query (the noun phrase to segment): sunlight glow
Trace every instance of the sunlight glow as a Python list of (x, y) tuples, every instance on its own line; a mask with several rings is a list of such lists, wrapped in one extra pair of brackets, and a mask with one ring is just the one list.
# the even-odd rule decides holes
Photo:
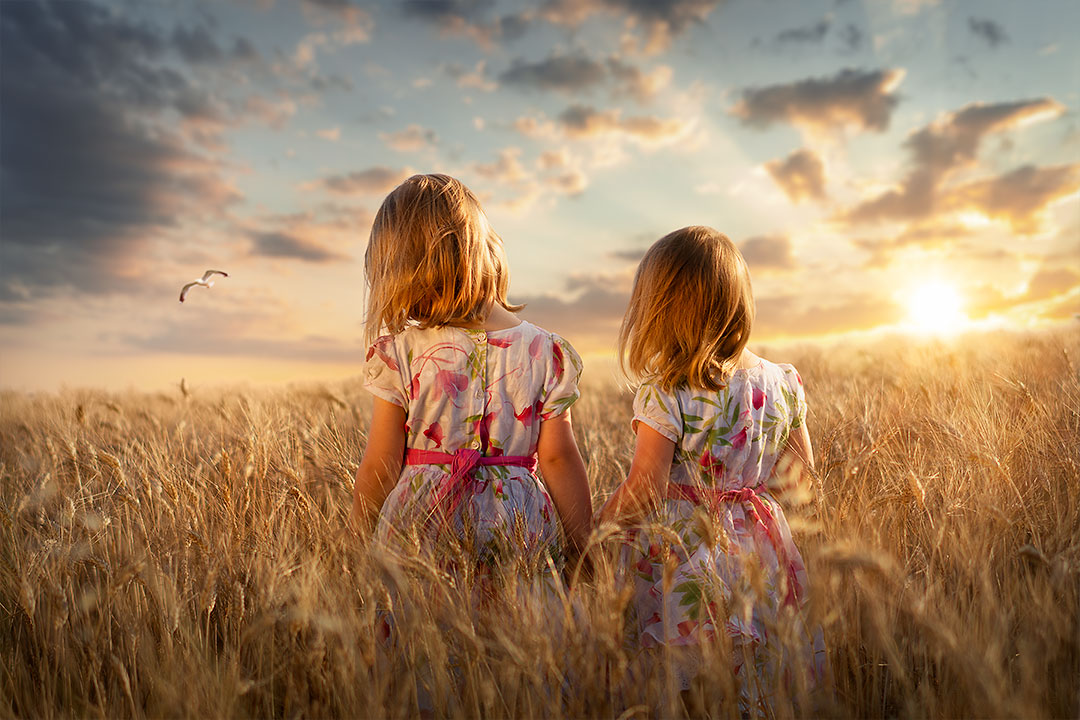
[(952, 285), (939, 281), (931, 281), (913, 288), (908, 296), (907, 303), (908, 312), (907, 319), (912, 329), (919, 332), (944, 335), (955, 333), (965, 328), (970, 323), (963, 309), (964, 302), (961, 295)]

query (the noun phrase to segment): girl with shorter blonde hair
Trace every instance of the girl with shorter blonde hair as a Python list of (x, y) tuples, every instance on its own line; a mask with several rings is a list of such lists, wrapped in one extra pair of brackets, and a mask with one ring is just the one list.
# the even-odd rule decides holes
[(565, 541), (573, 549), (583, 547), (592, 511), (586, 472), (572, 432), (570, 407), (577, 399), (582, 360), (566, 340), (519, 318), (507, 298), (509, 278), (501, 242), (472, 192), (461, 182), (444, 174), (411, 176), (387, 196), (375, 217), (365, 258), (369, 287), (366, 324), (368, 347), (364, 385), (375, 397), (365, 451), (356, 475), (351, 523), (361, 533), (375, 525), (376, 540), (404, 552), (417, 545), (435, 553), (453, 547), (471, 557), (480, 574), (515, 568), (537, 573), (547, 573), (549, 559), (561, 566)]
[(657, 241), (641, 260), (620, 334), (619, 349), (623, 370), (640, 382), (634, 403), (635, 454), (627, 477), (598, 513), (598, 522), (632, 527), (623, 555), (634, 586), (637, 640), (642, 648), (685, 648), (677, 654), (679, 687), (686, 690), (701, 670), (702, 646), (720, 639), (730, 648), (742, 712), (771, 714), (777, 694), (807, 693), (824, 672), (824, 646), (820, 630), (803, 623), (808, 588), (805, 567), (775, 493), (807, 482), (813, 466), (802, 380), (792, 365), (771, 363), (746, 349), (754, 319), (754, 304), (748, 268), (739, 250), (725, 235), (709, 227), (695, 226), (674, 231)]

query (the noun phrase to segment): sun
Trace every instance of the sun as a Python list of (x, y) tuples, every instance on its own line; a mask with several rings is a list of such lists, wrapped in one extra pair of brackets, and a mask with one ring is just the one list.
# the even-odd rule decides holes
[(907, 321), (914, 330), (924, 333), (942, 335), (951, 334), (959, 331), (965, 327), (969, 321), (964, 311), (964, 299), (954, 286), (940, 281), (930, 281), (915, 287), (911, 290), (907, 299)]

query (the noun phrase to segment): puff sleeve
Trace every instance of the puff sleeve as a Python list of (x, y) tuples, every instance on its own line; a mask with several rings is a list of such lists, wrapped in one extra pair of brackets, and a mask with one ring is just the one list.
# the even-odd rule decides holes
[(791, 425), (792, 430), (799, 428), (806, 422), (807, 409), (803, 384), (801, 377), (795, 367), (789, 364), (780, 365), (784, 375), (784, 386), (782, 390), (785, 401), (790, 411)]
[(552, 346), (541, 400), (540, 417), (541, 421), (560, 415), (566, 411), (581, 395), (578, 386), (583, 367), (582, 360), (570, 343), (558, 335), (551, 333)]
[(408, 408), (404, 379), (407, 369), (399, 356), (394, 337), (388, 335), (378, 338), (369, 348), (366, 355), (363, 384), (366, 389), (375, 396), (404, 408)]
[(639, 423), (644, 423), (678, 445), (683, 432), (683, 421), (677, 397), (673, 394), (662, 390), (647, 382), (639, 387), (633, 403), (634, 415), (632, 422), (632, 428), (636, 433)]

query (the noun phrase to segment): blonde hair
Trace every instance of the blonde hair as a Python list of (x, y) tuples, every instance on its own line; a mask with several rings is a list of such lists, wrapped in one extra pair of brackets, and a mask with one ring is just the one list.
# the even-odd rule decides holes
[(396, 334), (412, 323), (424, 327), (483, 322), (494, 302), (514, 313), (523, 307), (508, 304), (507, 297), (509, 276), (501, 239), (491, 227), (475, 195), (460, 181), (443, 174), (413, 175), (395, 188), (384, 200), (375, 217), (365, 255), (365, 269), (368, 286), (366, 337), (369, 344), (383, 331)]
[(729, 238), (710, 227), (690, 226), (670, 233), (659, 240), (646, 252), (637, 270), (630, 302), (620, 330), (619, 341), (620, 367), (632, 377), (651, 379), (668, 391), (682, 385), (713, 390), (722, 388), (736, 367), (749, 339), (755, 310), (749, 274), (744, 258)]

